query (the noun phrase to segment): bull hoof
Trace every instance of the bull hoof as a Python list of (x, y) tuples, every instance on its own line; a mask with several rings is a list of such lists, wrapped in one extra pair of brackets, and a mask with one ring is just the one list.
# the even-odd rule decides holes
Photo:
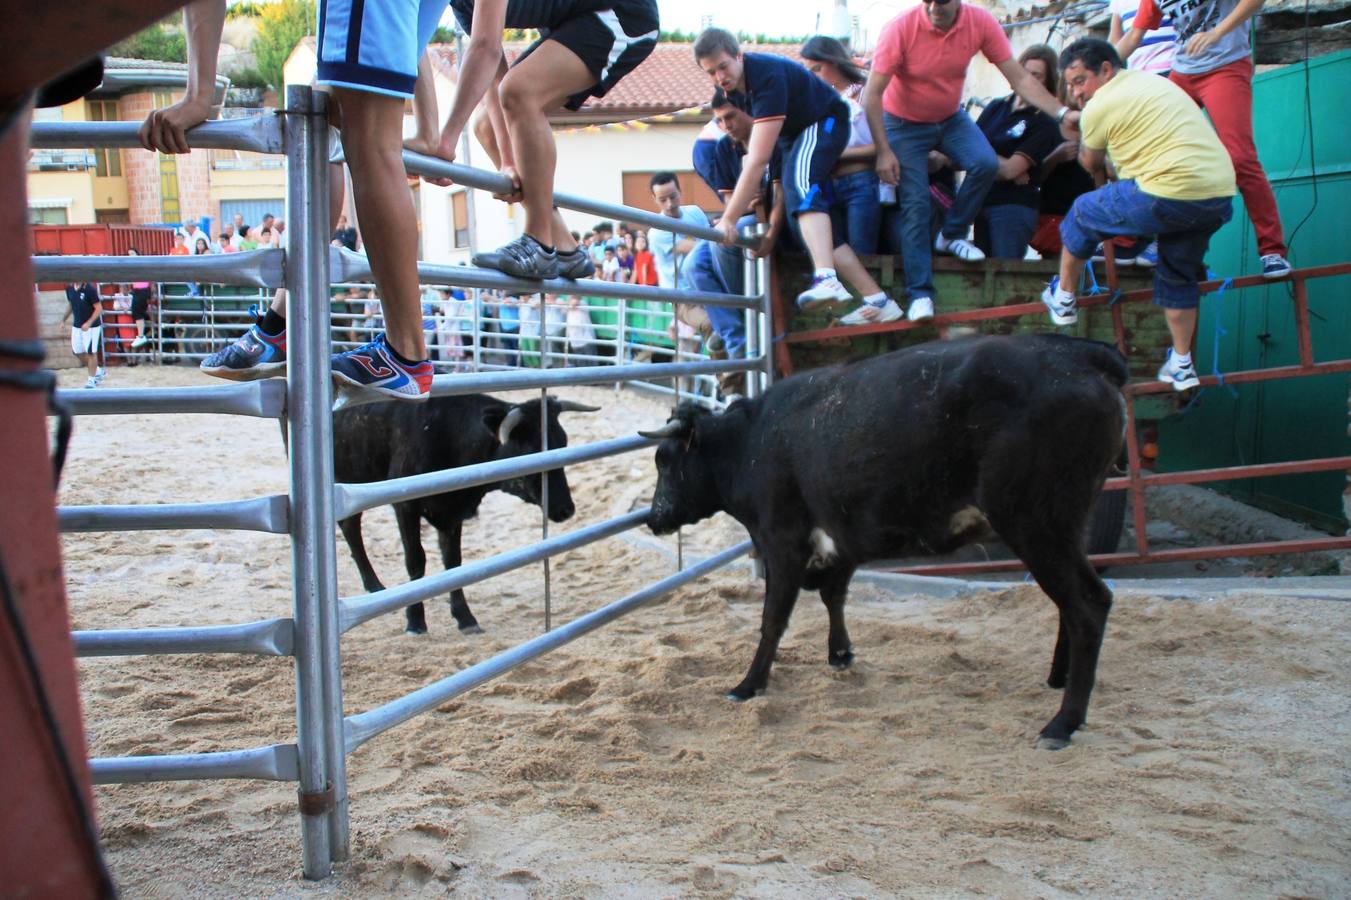
[(850, 667), (854, 659), (854, 655), (851, 649), (840, 654), (832, 653), (828, 654), (828, 664), (833, 668), (842, 670)]
[(408, 626), (404, 629), (406, 634), (415, 636), (427, 634), (427, 628), (424, 626), (419, 627), (415, 626)]
[(1041, 750), (1056, 751), (1064, 749), (1070, 746), (1071, 742), (1070, 738), (1064, 738), (1052, 737), (1045, 735), (1040, 735), (1035, 746)]
[(1062, 689), (1066, 686), (1067, 680), (1065, 674), (1052, 672), (1048, 677), (1046, 682), (1048, 686), (1053, 689)]
[(742, 687), (737, 687), (728, 692), (725, 696), (728, 700), (739, 703), (744, 702), (764, 693), (764, 689), (750, 689)]
[(459, 630), (461, 634), (468, 635), (475, 635), (484, 633), (484, 629), (476, 623), (469, 625), (460, 627)]

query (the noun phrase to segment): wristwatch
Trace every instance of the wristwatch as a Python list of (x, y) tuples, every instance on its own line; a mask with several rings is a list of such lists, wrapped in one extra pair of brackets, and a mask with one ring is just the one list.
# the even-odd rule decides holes
[(1066, 106), (1061, 106), (1056, 115), (1056, 119), (1058, 123), (1063, 123), (1063, 120), (1070, 111), (1070, 107)]

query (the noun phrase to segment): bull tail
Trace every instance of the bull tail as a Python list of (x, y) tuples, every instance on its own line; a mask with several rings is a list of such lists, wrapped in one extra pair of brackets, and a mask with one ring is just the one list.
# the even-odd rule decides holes
[(1123, 388), (1129, 379), (1130, 374), (1126, 359), (1113, 345), (1094, 341), (1085, 343), (1085, 359), (1090, 365), (1118, 388)]

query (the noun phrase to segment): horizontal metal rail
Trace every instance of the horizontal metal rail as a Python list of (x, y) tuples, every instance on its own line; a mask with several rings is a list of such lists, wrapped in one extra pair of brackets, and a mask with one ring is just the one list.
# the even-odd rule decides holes
[(284, 415), (286, 402), (286, 384), (284, 379), (274, 378), (248, 383), (201, 387), (149, 388), (84, 390), (70, 389), (57, 391), (58, 398), (76, 415), (210, 414), (222, 414), (274, 418)]
[[(205, 122), (188, 130), (188, 142), (192, 148), (248, 151), (273, 154), (283, 152), (282, 116), (270, 114)], [(31, 147), (50, 149), (71, 148), (118, 147), (141, 148), (138, 136), (141, 122), (33, 122), (29, 142)]]
[(647, 380), (692, 375), (761, 370), (766, 362), (763, 358), (731, 360), (712, 360), (695, 362), (610, 365), (557, 369), (512, 370), (440, 375), (433, 379), (432, 396), (444, 396), (539, 388), (618, 383), (640, 379)]
[(339, 624), (343, 633), (375, 617), (490, 578), (567, 551), (581, 547), (643, 525), (651, 510), (644, 508), (620, 517), (553, 537), (527, 547), (516, 549), (404, 584), (366, 595), (344, 598), (339, 601)]
[(89, 759), (92, 781), (96, 784), (151, 782), (155, 781), (221, 779), (255, 779), (279, 781), (297, 781), (299, 777), (298, 754), (295, 744), (279, 744), (251, 749), (193, 754)]
[(35, 282), (128, 281), (192, 282), (272, 288), (282, 287), (285, 250), (270, 248), (226, 254), (150, 256), (67, 255), (31, 257)]
[[(1237, 479), (1351, 470), (1351, 456), (1218, 468), (1159, 473), (1142, 473), (1138, 480), (1147, 487), (1170, 485), (1203, 483)], [(1103, 490), (1115, 490), (1130, 489), (1130, 477), (1122, 476), (1108, 479), (1104, 485)]]
[[(742, 295), (680, 290), (591, 279), (572, 280), (559, 278), (544, 280), (520, 279), (492, 269), (421, 262), (417, 265), (420, 284), (444, 285), (532, 294), (541, 292), (698, 305), (708, 305), (742, 309), (759, 308), (760, 300)], [(331, 247), (330, 261), (336, 279), (346, 282), (365, 282), (373, 279), (368, 257), (345, 248)]]
[(637, 451), (656, 444), (655, 440), (634, 435), (571, 447), (561, 448), (377, 482), (335, 484), (335, 518), (340, 521), (359, 512), (385, 505), (504, 481), (606, 457)]
[(549, 632), (391, 702), (345, 719), (346, 748), (350, 753), (375, 736), (396, 726), (421, 713), (439, 706), (471, 689), (578, 638), (646, 604), (665, 596), (685, 584), (726, 565), (750, 551), (752, 543), (745, 541), (733, 547)]
[(195, 653), (235, 653), (274, 656), (291, 656), (294, 648), (294, 621), (288, 617), (237, 625), (77, 631), (73, 632), (76, 657), (90, 657)]
[(289, 533), (289, 498), (281, 495), (244, 500), (185, 504), (149, 504), (58, 507), (58, 528), (61, 533), (156, 530), (219, 529), (255, 531), (282, 534)]
[[(1311, 377), (1351, 372), (1351, 360), (1339, 360), (1331, 362), (1234, 372), (1221, 375), (1206, 375), (1200, 377), (1200, 387), (1264, 382), (1296, 377)], [(1156, 381), (1143, 381), (1127, 385), (1124, 392), (1134, 395), (1140, 395), (1173, 392), (1171, 385)]]
[[(722, 232), (710, 227), (693, 225), (682, 220), (643, 210), (563, 192), (554, 192), (554, 204), (559, 207), (592, 214), (720, 243), (723, 238)], [(502, 174), (474, 168), (405, 150), (403, 156), (406, 171), (411, 174), (447, 177), (457, 184), (501, 194), (513, 191), (512, 181)], [(744, 247), (755, 248), (759, 241), (746, 237), (739, 237), (736, 243)]]
[[(1090, 555), (1089, 562), (1098, 567), (1144, 565), (1158, 563), (1320, 552), (1327, 552), (1351, 549), (1351, 536), (1300, 540), (1260, 542), (1247, 544), (1220, 545), (1162, 550), (1150, 550), (1144, 555), (1132, 552)], [(973, 574), (1022, 571), (1027, 567), (1019, 560), (1015, 558), (980, 562), (944, 563), (878, 569), (882, 571), (926, 576), (953, 575), (967, 576)], [(1260, 588), (1261, 580), (1254, 580), (1254, 588)]]

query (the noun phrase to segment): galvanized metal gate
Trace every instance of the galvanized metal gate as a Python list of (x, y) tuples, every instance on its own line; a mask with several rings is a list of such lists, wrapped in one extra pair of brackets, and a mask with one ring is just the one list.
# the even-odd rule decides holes
[[(751, 544), (742, 542), (513, 649), (369, 711), (343, 717), (340, 636), (381, 614), (639, 527), (646, 521), (646, 509), (554, 536), (540, 542), (376, 593), (339, 598), (336, 587), (336, 520), (373, 507), (648, 448), (656, 442), (635, 435), (380, 483), (346, 485), (333, 483), (329, 308), (329, 282), (370, 281), (371, 272), (365, 256), (329, 247), (327, 97), (306, 87), (288, 88), (286, 110), (274, 115), (206, 123), (190, 131), (193, 147), (286, 154), (288, 172), (287, 247), (219, 256), (155, 257), (35, 257), (36, 281), (91, 279), (193, 281), (289, 290), (288, 378), (213, 387), (62, 392), (76, 415), (206, 413), (285, 418), (289, 425), (290, 493), (228, 502), (61, 508), (59, 523), (65, 532), (208, 528), (245, 529), (291, 536), (293, 617), (226, 626), (80, 632), (75, 635), (77, 656), (211, 652), (295, 657), (296, 742), (204, 753), (90, 760), (95, 783), (237, 778), (298, 782), (305, 877), (326, 878), (333, 862), (347, 859), (349, 846), (346, 756), (372, 737), (745, 555)], [(748, 260), (745, 296), (707, 294), (587, 280), (587, 295), (723, 306), (745, 310), (748, 340), (745, 359), (549, 369), (546, 341), (542, 369), (438, 376), (432, 390), (438, 395), (625, 382), (630, 380), (745, 371), (751, 396), (761, 393), (771, 377), (766, 264)], [(34, 148), (136, 147), (137, 123), (45, 123), (33, 127)], [(526, 281), (483, 269), (422, 264), (418, 274), (426, 284), (568, 293), (578, 290), (574, 281)], [(559, 192), (557, 205), (716, 241), (720, 233), (647, 212)], [(509, 187), (501, 175), (405, 153), (409, 173), (448, 176), (461, 185), (501, 193)]]

